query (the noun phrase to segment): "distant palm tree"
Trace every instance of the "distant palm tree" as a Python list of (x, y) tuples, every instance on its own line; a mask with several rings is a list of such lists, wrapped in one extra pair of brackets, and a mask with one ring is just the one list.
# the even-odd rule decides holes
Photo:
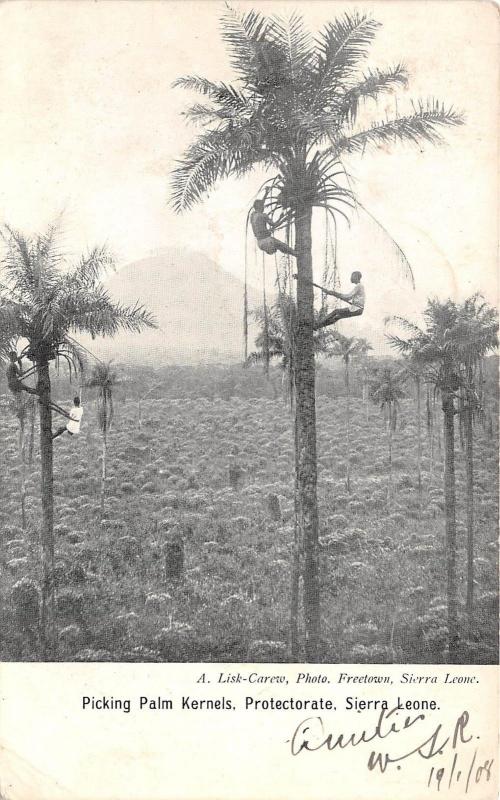
[(456, 661), (459, 641), (457, 588), (456, 581), (456, 493), (455, 470), (455, 415), (460, 413), (462, 402), (465, 396), (467, 451), (468, 559), (468, 604), (473, 605), (473, 470), (472, 447), (472, 419), (477, 406), (474, 397), (476, 390), (474, 384), (477, 365), (482, 356), (497, 345), (498, 318), (495, 310), (479, 301), (479, 295), (474, 295), (462, 304), (451, 301), (429, 300), (424, 315), (426, 326), (425, 331), (403, 318), (393, 318), (408, 334), (406, 339), (393, 335), (388, 336), (392, 346), (404, 354), (410, 354), (426, 366), (426, 380), (432, 383), (441, 394), (444, 425), (445, 462), (444, 477), (446, 525), (449, 658), (452, 663)]
[[(288, 295), (281, 292), (278, 298), (273, 304), (267, 306), (265, 312), (263, 307), (257, 307), (253, 310), (253, 314), (260, 329), (255, 340), (256, 349), (248, 355), (247, 364), (265, 363), (274, 359), (279, 359), (280, 366), (283, 371), (283, 379), (287, 376), (288, 381), (283, 380), (284, 391), (285, 397), (293, 409), (294, 399), (294, 367), (295, 361), (294, 332), (297, 315), (296, 302)], [(314, 333), (313, 342), (315, 355), (327, 352), (331, 334), (323, 328)], [(321, 311), (314, 311), (315, 321), (320, 318)]]
[(21, 355), (33, 363), (32, 371), (37, 375), (36, 393), (38, 397), (40, 416), (41, 489), (42, 505), (42, 564), (43, 570), (41, 624), (44, 657), (53, 657), (56, 649), (54, 574), (54, 546), (53, 523), (54, 518), (52, 414), (50, 363), (64, 358), (71, 369), (82, 365), (82, 352), (70, 333), (89, 333), (93, 336), (113, 336), (121, 328), (138, 331), (155, 325), (152, 315), (140, 306), (126, 307), (113, 301), (100, 281), (101, 275), (113, 262), (106, 248), (96, 248), (64, 271), (65, 261), (57, 243), (58, 225), (52, 225), (46, 233), (31, 237), (6, 226), (2, 233), (5, 253), (1, 262), (0, 287), (0, 340), (10, 342), (11, 348), (21, 340), (28, 340)]
[(351, 413), (350, 402), (351, 398), (350, 389), (350, 367), (351, 361), (357, 357), (365, 355), (372, 348), (365, 338), (347, 337), (337, 332), (333, 333), (328, 346), (327, 354), (332, 357), (339, 357), (343, 361), (344, 367), (344, 380), (346, 392), (346, 440), (345, 444), (346, 460), (346, 489), (349, 494), (351, 492), (350, 445), (350, 421)]
[(358, 371), (361, 377), (362, 393), (362, 399), (365, 409), (365, 417), (368, 422), (369, 394), (370, 377), (373, 375), (374, 366), (373, 357), (369, 355), (368, 350), (372, 349), (370, 345), (365, 353), (360, 353), (358, 361)]
[(98, 422), (102, 437), (101, 491), (100, 504), (101, 517), (104, 517), (105, 509), (106, 484), (107, 476), (107, 436), (112, 423), (114, 414), (113, 399), (113, 390), (119, 382), (116, 372), (112, 369), (111, 362), (100, 362), (94, 366), (90, 377), (86, 384), (87, 388), (93, 388), (97, 389), (97, 394), (96, 398)]
[(387, 494), (390, 503), (393, 495), (392, 452), (393, 433), (397, 429), (397, 425), (400, 408), (400, 400), (406, 396), (404, 389), (406, 381), (406, 376), (403, 370), (398, 369), (384, 368), (371, 379), (370, 396), (372, 402), (380, 407), (384, 414), (387, 435), (389, 475)]
[(249, 10), (240, 15), (228, 6), (222, 20), (222, 32), (238, 82), (237, 86), (196, 76), (180, 77), (175, 85), (200, 93), (207, 101), (195, 104), (184, 114), (189, 121), (203, 126), (203, 131), (188, 148), (173, 174), (172, 199), (175, 210), (182, 212), (201, 200), (220, 180), (230, 175), (243, 176), (256, 167), (273, 170), (266, 210), (280, 215), (281, 224), (294, 225), (297, 260), (297, 319), (295, 339), (295, 383), (298, 444), (296, 470), (305, 553), (304, 576), (305, 655), (308, 661), (318, 660), (320, 644), (320, 605), (314, 345), (313, 340), (312, 208), (329, 208), (332, 214), (342, 215), (353, 202), (352, 193), (338, 182), (346, 179), (340, 159), (345, 155), (362, 154), (373, 145), (386, 149), (400, 140), (417, 144), (440, 141), (439, 128), (463, 123), (461, 115), (435, 101), (416, 105), (410, 113), (363, 128), (358, 126), (358, 117), (367, 102), (407, 84), (407, 70), (400, 64), (390, 68), (363, 73), (362, 66), (380, 24), (360, 13), (345, 14), (327, 25), (314, 39), (296, 13), (287, 20)]
[(421, 404), (422, 386), (425, 381), (425, 368), (418, 358), (418, 354), (411, 354), (403, 361), (402, 368), (408, 376), (414, 382), (416, 396), (417, 436), (417, 480), (419, 497), (421, 502), (422, 494), (422, 416)]

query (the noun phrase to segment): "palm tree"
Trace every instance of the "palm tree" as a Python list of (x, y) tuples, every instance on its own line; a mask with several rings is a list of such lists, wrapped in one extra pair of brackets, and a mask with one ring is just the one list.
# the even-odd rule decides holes
[(444, 446), (445, 454), (444, 477), (446, 526), (448, 617), (449, 658), (452, 663), (456, 662), (459, 639), (456, 573), (456, 493), (455, 470), (455, 433), (454, 418), (460, 411), (465, 396), (467, 451), (467, 462), (468, 586), (468, 603), (472, 604), (473, 592), (473, 488), (472, 418), (477, 409), (474, 384), (476, 367), (483, 354), (496, 347), (498, 326), (496, 312), (485, 304), (479, 303), (479, 295), (474, 295), (461, 305), (449, 300), (441, 302), (436, 299), (428, 301), (424, 314), (426, 329), (422, 330), (403, 318), (393, 318), (408, 332), (408, 339), (390, 334), (389, 339), (393, 347), (404, 354), (410, 353), (426, 366), (426, 379), (434, 385), (441, 395), (444, 426)]
[[(283, 372), (284, 394), (292, 409), (294, 405), (294, 332), (297, 313), (296, 304), (293, 297), (280, 291), (278, 298), (273, 304), (263, 307), (257, 307), (253, 309), (253, 315), (260, 329), (255, 340), (256, 349), (248, 355), (246, 363), (250, 365), (258, 363), (266, 363), (274, 359), (279, 359), (279, 364)], [(323, 328), (314, 332), (313, 345), (315, 354), (327, 353), (331, 334)], [(321, 311), (314, 311), (314, 319), (319, 320)], [(285, 377), (289, 378), (285, 385)]]
[(379, 26), (371, 17), (357, 13), (343, 15), (329, 24), (313, 39), (296, 13), (287, 20), (265, 16), (251, 9), (241, 15), (228, 6), (222, 20), (222, 32), (238, 81), (233, 85), (196, 76), (178, 78), (176, 85), (202, 94), (207, 101), (195, 104), (184, 114), (189, 121), (204, 125), (204, 130), (188, 148), (173, 174), (172, 200), (175, 211), (182, 212), (197, 203), (218, 181), (230, 175), (243, 176), (257, 166), (271, 171), (266, 211), (280, 214), (281, 222), (294, 226), (297, 257), (297, 316), (295, 338), (295, 368), (296, 414), (298, 441), (296, 470), (305, 553), (304, 576), (304, 610), (307, 660), (318, 660), (320, 643), (320, 617), (315, 390), (315, 366), (313, 336), (312, 238), (311, 231), (313, 207), (329, 208), (332, 214), (342, 214), (354, 202), (351, 192), (340, 184), (345, 174), (340, 160), (343, 155), (362, 153), (372, 146), (388, 147), (398, 141), (417, 143), (441, 141), (440, 127), (461, 124), (461, 115), (435, 101), (414, 106), (410, 113), (362, 129), (356, 122), (365, 102), (407, 84), (408, 74), (403, 65), (362, 73), (362, 65)]
[(360, 353), (358, 365), (358, 370), (361, 377), (362, 391), (362, 399), (365, 409), (365, 416), (367, 422), (368, 420), (369, 396), (369, 389), (370, 377), (372, 376), (374, 368), (373, 357), (368, 354), (368, 350), (373, 348), (368, 345), (368, 349), (365, 353)]
[(480, 295), (476, 294), (469, 298), (458, 308), (459, 322), (456, 334), (462, 341), (461, 353), (462, 373), (461, 401), (459, 407), (464, 428), (466, 471), (466, 515), (467, 537), (467, 576), (466, 609), (471, 627), (474, 603), (474, 466), (473, 425), (475, 420), (483, 415), (481, 363), (485, 355), (498, 346), (498, 311), (483, 301)]
[(88, 388), (97, 388), (97, 412), (98, 422), (102, 437), (101, 491), (100, 506), (101, 517), (104, 518), (107, 474), (107, 436), (111, 426), (114, 414), (113, 399), (113, 389), (119, 382), (118, 376), (112, 368), (111, 362), (99, 362), (94, 367), (90, 377), (86, 384)]
[(150, 314), (140, 306), (126, 307), (113, 301), (100, 282), (101, 274), (114, 263), (105, 248), (95, 248), (63, 272), (64, 258), (57, 245), (58, 225), (52, 225), (46, 233), (30, 237), (7, 226), (2, 233), (5, 251), (2, 261), (2, 281), (0, 288), (0, 338), (14, 345), (21, 340), (28, 340), (21, 355), (33, 363), (32, 371), (37, 375), (36, 393), (38, 397), (40, 416), (42, 527), (41, 535), (43, 580), (42, 589), (41, 627), (45, 658), (54, 657), (56, 651), (54, 571), (54, 534), (52, 410), (50, 363), (64, 359), (71, 369), (82, 365), (82, 352), (69, 332), (113, 336), (121, 328), (138, 331), (156, 325)]
[(422, 385), (425, 380), (425, 368), (415, 355), (410, 353), (408, 358), (403, 361), (402, 368), (408, 376), (414, 382), (416, 396), (417, 430), (417, 478), (419, 498), (421, 503), (422, 495), (422, 429), (421, 406)]
[(337, 332), (332, 335), (328, 351), (328, 355), (332, 357), (339, 357), (343, 361), (344, 367), (344, 380), (346, 392), (346, 441), (345, 445), (346, 457), (346, 489), (349, 494), (351, 491), (350, 456), (350, 402), (351, 398), (350, 393), (350, 366), (351, 360), (364, 355), (372, 348), (365, 338), (347, 337)]
[(400, 400), (407, 395), (404, 390), (406, 379), (405, 371), (388, 368), (384, 368), (380, 373), (376, 373), (371, 382), (370, 395), (372, 402), (379, 406), (383, 412), (387, 434), (389, 475), (387, 494), (389, 503), (392, 499), (393, 490), (392, 467), (392, 450), (393, 434), (396, 430), (400, 408)]
[(445, 452), (444, 475), (446, 530), (447, 569), (448, 636), (449, 660), (455, 663), (458, 644), (458, 619), (456, 565), (456, 492), (455, 469), (455, 438), (454, 425), (456, 393), (460, 385), (457, 351), (458, 342), (453, 335), (457, 320), (457, 305), (452, 301), (429, 300), (424, 313), (426, 329), (422, 330), (403, 318), (392, 318), (409, 333), (407, 340), (391, 334), (388, 337), (392, 346), (405, 355), (409, 354), (427, 365), (427, 379), (440, 391), (443, 415)]

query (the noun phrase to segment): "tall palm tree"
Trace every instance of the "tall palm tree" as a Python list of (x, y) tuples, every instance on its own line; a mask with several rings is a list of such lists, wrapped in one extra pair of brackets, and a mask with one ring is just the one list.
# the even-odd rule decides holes
[(471, 626), (474, 604), (474, 455), (473, 426), (476, 419), (481, 417), (483, 412), (482, 391), (482, 373), (481, 368), (482, 360), (487, 353), (498, 346), (498, 311), (483, 301), (480, 295), (476, 294), (469, 298), (458, 308), (459, 322), (456, 334), (463, 342), (460, 352), (462, 372), (461, 402), (458, 402), (464, 429), (466, 472), (466, 515), (467, 537), (467, 577), (466, 608)]
[(455, 470), (455, 415), (461, 412), (464, 394), (466, 412), (468, 507), (467, 515), (468, 531), (468, 602), (472, 605), (473, 591), (473, 495), (472, 418), (477, 407), (474, 384), (475, 370), (481, 357), (496, 346), (498, 325), (496, 312), (485, 304), (479, 302), (479, 295), (474, 295), (461, 305), (451, 301), (429, 300), (424, 313), (426, 328), (422, 330), (403, 318), (393, 318), (408, 334), (406, 339), (393, 335), (388, 336), (392, 346), (405, 355), (409, 353), (426, 365), (426, 379), (433, 384), (440, 393), (443, 415), (445, 461), (444, 466), (445, 509), (446, 519), (448, 619), (449, 658), (452, 663), (456, 661), (459, 641), (457, 589), (456, 580), (456, 493)]
[(424, 313), (426, 329), (422, 330), (403, 318), (392, 318), (409, 334), (406, 339), (390, 334), (388, 338), (392, 346), (403, 354), (410, 354), (428, 366), (427, 378), (440, 393), (443, 414), (445, 459), (444, 464), (444, 477), (447, 565), (448, 643), (449, 659), (453, 664), (456, 659), (459, 638), (458, 631), (457, 581), (456, 572), (456, 492), (455, 469), (455, 401), (460, 384), (459, 373), (459, 361), (457, 354), (458, 341), (453, 335), (457, 320), (457, 305), (452, 301), (429, 300)]
[(65, 359), (71, 369), (82, 364), (82, 352), (69, 332), (113, 336), (121, 328), (138, 332), (155, 324), (150, 314), (141, 306), (127, 307), (113, 301), (100, 282), (103, 271), (114, 263), (105, 248), (95, 248), (73, 265), (67, 265), (58, 246), (57, 225), (52, 225), (45, 233), (30, 237), (9, 227), (4, 228), (2, 235), (4, 247), (0, 278), (0, 337), (13, 345), (22, 340), (28, 341), (21, 355), (31, 361), (37, 378), (36, 389), (39, 404), (40, 420), (42, 525), (41, 537), (43, 578), (42, 589), (41, 627), (45, 658), (54, 657), (56, 649), (54, 572), (54, 534), (52, 410), (50, 363)]
[(370, 390), (370, 399), (383, 410), (387, 436), (389, 474), (387, 494), (388, 502), (392, 502), (393, 489), (392, 466), (392, 455), (393, 433), (396, 431), (400, 408), (400, 400), (406, 396), (404, 389), (406, 381), (406, 376), (403, 370), (398, 369), (384, 368), (372, 378)]
[(100, 507), (101, 517), (104, 517), (105, 509), (106, 486), (107, 474), (107, 437), (114, 417), (113, 396), (113, 390), (119, 382), (116, 372), (113, 370), (111, 362), (99, 362), (94, 366), (90, 377), (86, 384), (87, 388), (93, 388), (97, 389), (97, 394), (96, 398), (98, 422), (102, 438), (101, 488)]
[(332, 357), (340, 357), (344, 366), (344, 381), (346, 392), (346, 440), (345, 444), (346, 460), (346, 489), (349, 494), (351, 492), (350, 437), (351, 398), (350, 387), (350, 367), (351, 361), (357, 357), (365, 355), (372, 348), (365, 338), (347, 337), (337, 332), (335, 332), (332, 336), (328, 350), (328, 355)]
[(232, 85), (196, 76), (178, 78), (176, 85), (202, 94), (206, 102), (194, 104), (185, 114), (187, 120), (205, 126), (203, 131), (188, 148), (172, 176), (172, 203), (179, 213), (197, 203), (219, 180), (231, 175), (242, 176), (257, 166), (271, 171), (266, 211), (280, 213), (281, 221), (294, 227), (297, 256), (297, 317), (295, 339), (295, 366), (296, 416), (298, 441), (296, 470), (305, 553), (304, 576), (304, 610), (307, 660), (318, 660), (320, 644), (320, 613), (314, 346), (313, 340), (312, 208), (327, 207), (334, 214), (344, 215), (354, 198), (345, 185), (341, 157), (361, 153), (372, 146), (387, 148), (399, 140), (417, 144), (441, 142), (440, 127), (462, 123), (461, 115), (435, 101), (415, 105), (410, 113), (364, 128), (358, 125), (358, 115), (367, 101), (406, 85), (409, 75), (403, 65), (363, 72), (363, 63), (380, 24), (369, 16), (357, 13), (345, 14), (327, 25), (314, 39), (296, 13), (287, 20), (262, 15), (252, 9), (240, 15), (228, 6), (222, 20), (222, 32), (238, 82)]

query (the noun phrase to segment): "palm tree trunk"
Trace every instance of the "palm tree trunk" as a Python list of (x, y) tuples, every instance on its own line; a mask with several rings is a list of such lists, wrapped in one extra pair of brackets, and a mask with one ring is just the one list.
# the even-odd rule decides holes
[(264, 372), (268, 380), (269, 378), (270, 355), (269, 350), (269, 326), (266, 291), (266, 280), (265, 257), (265, 253), (262, 251), (262, 269), (263, 291), (263, 299), (264, 327), (263, 349), (264, 363)]
[(313, 344), (313, 313), (314, 299), (312, 283), (311, 223), (312, 219), (312, 207), (302, 205), (296, 209), (297, 289), (297, 326), (295, 375), (298, 448), (296, 467), (300, 517), (304, 551), (304, 607), (305, 629), (305, 655), (308, 662), (318, 661), (320, 644), (320, 608), (317, 485), (316, 424), (315, 395), (315, 364)]
[(467, 578), (466, 607), (469, 620), (469, 629), (471, 626), (473, 610), (474, 588), (474, 515), (473, 504), (474, 480), (473, 457), (473, 413), (471, 407), (467, 407), (465, 421), (465, 445), (466, 467), (466, 513), (467, 535)]
[(421, 503), (422, 493), (422, 447), (421, 424), (422, 423), (421, 416), (421, 389), (420, 376), (415, 379), (416, 384), (417, 400), (417, 475), (419, 499)]
[(28, 463), (30, 467), (32, 466), (34, 449), (34, 439), (35, 423), (36, 407), (34, 397), (29, 398), (31, 401), (29, 407), (30, 434), (29, 442), (28, 459)]
[(363, 377), (362, 392), (362, 397), (365, 409), (365, 419), (368, 423), (369, 415), (368, 410), (369, 406), (368, 399), (368, 385), (365, 377)]
[[(290, 625), (290, 644), (291, 660), (295, 662), (299, 661), (299, 594), (301, 567), (301, 533), (299, 523), (299, 511), (298, 494), (297, 473), (295, 479), (294, 502), (294, 530), (293, 553), (291, 584)], [(294, 445), (296, 464), (298, 460), (298, 447), (297, 420), (295, 417), (294, 428)]]
[(19, 418), (19, 451), (21, 475), (20, 497), (21, 503), (21, 517), (23, 534), (26, 532), (26, 505), (25, 501), (26, 497), (26, 470), (25, 447), (25, 418)]
[(53, 452), (51, 400), (51, 389), (48, 359), (39, 362), (37, 367), (38, 377), (37, 390), (39, 395), (40, 411), (40, 443), (41, 465), (42, 530), (41, 534), (43, 579), (42, 584), (41, 623), (42, 648), (44, 660), (51, 660), (55, 655), (56, 642), (55, 637), (55, 598), (54, 575), (54, 542), (53, 521), (54, 513), (53, 490)]
[(244, 285), (244, 301), (243, 324), (244, 348), (244, 366), (248, 366), (248, 294), (247, 271), (247, 246), (248, 224), (247, 225), (245, 235), (245, 262)]
[(387, 494), (389, 503), (393, 502), (392, 501), (392, 437), (393, 430), (392, 427), (393, 425), (391, 409), (389, 405), (388, 432), (388, 463), (389, 469)]
[(349, 495), (351, 491), (350, 468), (350, 392), (349, 369), (349, 358), (348, 355), (345, 364), (345, 376), (346, 398), (346, 490)]
[(444, 429), (444, 423), (441, 422), (439, 415), (437, 415), (436, 420), (437, 447), (437, 452), (441, 455), (443, 447)]
[(430, 484), (433, 485), (434, 479), (434, 416), (430, 398), (430, 391), (428, 387), (427, 391), (426, 402), (427, 425), (427, 429), (429, 445), (429, 472)]
[(456, 494), (455, 475), (454, 430), (454, 403), (452, 393), (443, 392), (442, 405), (443, 410), (445, 463), (444, 477), (446, 530), (447, 584), (449, 654), (449, 663), (456, 663), (456, 658), (458, 638), (458, 619), (456, 573)]
[(101, 519), (104, 518), (105, 510), (106, 481), (107, 475), (107, 433), (104, 429), (102, 437), (102, 449), (101, 492), (101, 498), (100, 507)]

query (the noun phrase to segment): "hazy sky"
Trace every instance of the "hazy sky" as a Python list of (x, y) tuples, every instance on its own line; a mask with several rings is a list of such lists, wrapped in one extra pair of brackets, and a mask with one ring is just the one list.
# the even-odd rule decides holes
[[(31, 232), (42, 228), (60, 209), (65, 208), (65, 241), (72, 252), (107, 239), (121, 265), (163, 246), (187, 247), (205, 252), (223, 268), (242, 278), (244, 258), (244, 224), (246, 212), (263, 175), (225, 182), (198, 208), (178, 218), (167, 206), (169, 171), (194, 133), (179, 114), (192, 97), (170, 85), (177, 76), (194, 72), (215, 79), (231, 80), (231, 73), (218, 31), (222, 2), (77, 1), (20, 2), (0, 4), (0, 219)], [(435, 96), (466, 112), (467, 126), (448, 132), (449, 147), (413, 149), (396, 145), (392, 153), (378, 152), (348, 162), (360, 200), (384, 223), (407, 253), (416, 273), (417, 293), (398, 280), (390, 250), (371, 225), (353, 217), (352, 227), (340, 226), (339, 263), (344, 284), (354, 265), (365, 273), (368, 296), (366, 320), (377, 325), (388, 311), (415, 313), (429, 293), (462, 297), (480, 288), (493, 303), (497, 296), (496, 272), (497, 210), (498, 16), (492, 3), (455, 0), (428, 2), (347, 3), (314, 1), (305, 3), (259, 2), (254, 5), (272, 14), (300, 9), (312, 30), (348, 8), (371, 12), (382, 24), (368, 64), (384, 66), (403, 60), (411, 73), (410, 90), (400, 93), (399, 114), (408, 108), (410, 98)], [(321, 218), (314, 226), (318, 245), (315, 269), (319, 278), (322, 268), (319, 252), (323, 231)], [(380, 105), (380, 118), (395, 111), (392, 97)], [(259, 286), (259, 274), (251, 251), (251, 281)]]

